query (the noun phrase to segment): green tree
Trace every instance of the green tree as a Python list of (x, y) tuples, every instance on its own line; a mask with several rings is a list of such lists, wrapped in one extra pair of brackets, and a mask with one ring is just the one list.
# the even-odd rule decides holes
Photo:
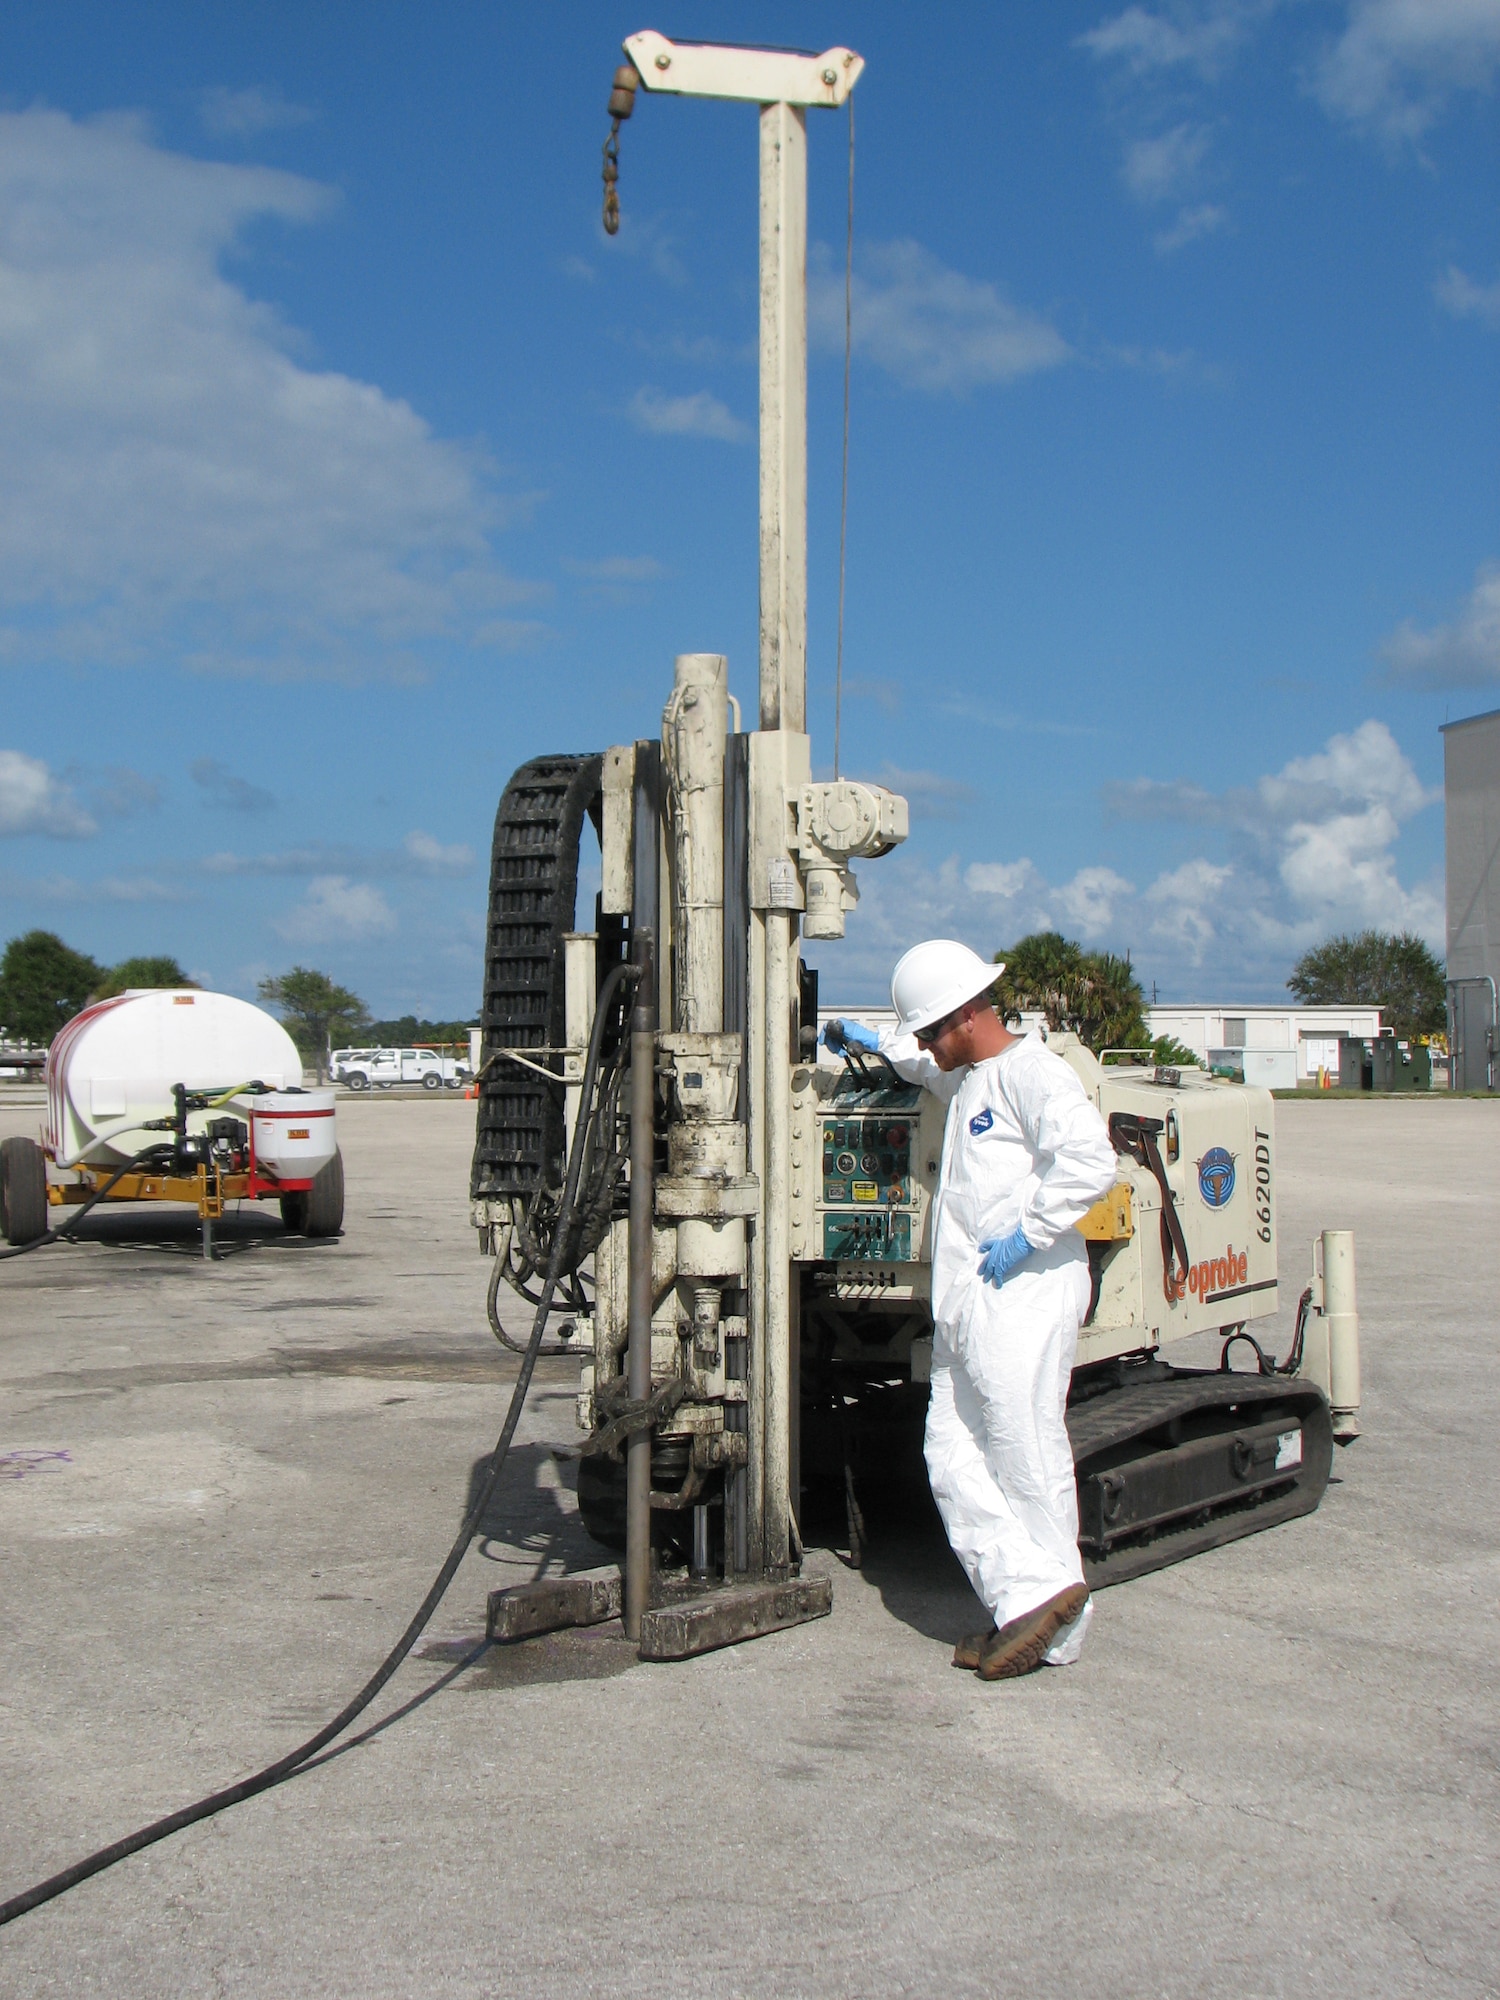
[(1128, 960), (1106, 952), (1085, 954), (1086, 986), (1081, 999), (1079, 1036), (1094, 1051), (1109, 1048), (1141, 1049), (1151, 1044), (1145, 1021), (1143, 991)]
[(101, 999), (115, 996), (130, 990), (142, 990), (192, 987), (196, 984), (189, 979), (175, 958), (167, 955), (143, 955), (129, 958), (110, 968), (94, 991), (93, 997)]
[(1180, 1068), (1201, 1066), (1200, 1058), (1194, 1051), (1168, 1034), (1151, 1038), (1149, 1045), (1156, 1064)]
[(1384, 1026), (1404, 1040), (1442, 1031), (1446, 1021), (1446, 986), (1444, 965), (1421, 939), (1410, 932), (1386, 933), (1370, 930), (1332, 937), (1302, 956), (1286, 982), (1294, 996), (1308, 1005), (1362, 1004), (1381, 1007)]
[(1005, 968), (997, 984), (995, 1000), (1005, 1019), (1017, 1020), (1022, 1011), (1041, 1011), (1051, 1029), (1076, 1033), (1089, 1049), (1149, 1047), (1142, 989), (1127, 959), (1105, 952), (1088, 952), (1058, 932), (1041, 932), (1022, 938), (1010, 950), (997, 954)]
[(103, 968), (89, 955), (72, 950), (54, 933), (35, 929), (9, 941), (0, 960), (0, 1023), (9, 1034), (34, 1045), (48, 1045), (57, 1031), (84, 1006), (103, 976)]
[(369, 1019), (368, 1009), (356, 994), (315, 970), (295, 965), (289, 972), (259, 981), (258, 997), (277, 1008), (296, 1045), (315, 1062), (319, 1075), (323, 1075), (334, 1040), (342, 1041), (359, 1034)]
[(1024, 936), (1015, 945), (994, 955), (1004, 965), (994, 992), (995, 1002), (1004, 1019), (1017, 1021), (1022, 1011), (1041, 1011), (1051, 1029), (1075, 1029), (1076, 1003), (1084, 977), (1084, 955), (1079, 946), (1053, 930)]
[(470, 1027), (479, 1025), (477, 1021), (430, 1021), (410, 1014), (393, 1020), (372, 1020), (360, 1031), (373, 1043), (388, 1046), (435, 1043), (467, 1043)]

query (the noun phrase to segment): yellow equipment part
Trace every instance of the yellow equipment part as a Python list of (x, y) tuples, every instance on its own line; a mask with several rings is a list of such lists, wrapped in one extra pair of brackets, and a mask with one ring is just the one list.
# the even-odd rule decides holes
[[(222, 1216), (226, 1202), (250, 1197), (250, 1176), (246, 1174), (211, 1174), (201, 1166), (193, 1177), (144, 1173), (126, 1174), (115, 1183), (105, 1202), (165, 1201), (193, 1205), (202, 1219), (214, 1220)], [(91, 1199), (109, 1177), (84, 1168), (84, 1178), (72, 1183), (49, 1183), (47, 1194), (49, 1203), (54, 1206), (79, 1205)]]
[(1128, 1240), (1134, 1236), (1133, 1190), (1129, 1183), (1120, 1182), (1087, 1212), (1075, 1227), (1084, 1238), (1092, 1241), (1113, 1242)]

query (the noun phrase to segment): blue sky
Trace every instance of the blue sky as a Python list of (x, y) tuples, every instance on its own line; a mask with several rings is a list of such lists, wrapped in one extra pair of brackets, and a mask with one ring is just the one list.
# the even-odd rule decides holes
[[(525, 757), (654, 733), (677, 651), (721, 650), (747, 709), (755, 700), (755, 115), (752, 108), (647, 99), (621, 138), (624, 229), (612, 243), (598, 226), (603, 107), (622, 35), (645, 25), (715, 39), (860, 49), (844, 767), (907, 791), (914, 832), (897, 856), (865, 866), (848, 942), (819, 954), (833, 998), (877, 998), (897, 950), (937, 929), (991, 950), (1044, 923), (1124, 951), (1163, 997), (1275, 998), (1297, 953), (1334, 928), (1410, 925), (1442, 945), (1441, 721), (1500, 705), (1500, 0), (1224, 0), (1120, 6), (701, 6), (685, 20), (596, 7), (48, 5), (0, 17), (0, 937), (43, 924), (102, 959), (171, 950), (202, 980), (238, 993), (297, 960), (348, 980), (377, 1012), (468, 1013), (477, 1005), (489, 823), (507, 776)], [(811, 113), (810, 717), (816, 762), (832, 757), (846, 118)]]

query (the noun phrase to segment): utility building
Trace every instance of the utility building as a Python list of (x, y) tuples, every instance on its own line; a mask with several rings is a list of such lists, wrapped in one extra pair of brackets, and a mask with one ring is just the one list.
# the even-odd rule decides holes
[(1167, 1035), (1189, 1048), (1209, 1068), (1235, 1072), (1247, 1082), (1270, 1088), (1293, 1088), (1316, 1079), (1321, 1068), (1339, 1076), (1341, 1039), (1373, 1040), (1381, 1034), (1381, 1011), (1377, 1006), (1352, 1005), (1162, 1004), (1146, 1009), (1147, 1026), (1153, 1037)]
[[(1274, 1089), (1290, 1089), (1316, 1081), (1321, 1068), (1337, 1080), (1341, 1067), (1341, 1043), (1351, 1038), (1372, 1042), (1381, 1035), (1381, 1008), (1356, 1004), (1329, 1006), (1232, 1004), (1153, 1005), (1145, 1010), (1147, 1029), (1152, 1038), (1166, 1035), (1188, 1047), (1205, 1067), (1236, 1074), (1247, 1082)], [(821, 1007), (820, 1025), (834, 1018), (853, 1019), (878, 1031), (893, 1029), (897, 1016), (888, 1005)], [(1037, 1028), (1045, 1016), (1028, 1010), (1019, 1017), (1022, 1032)]]
[(1500, 709), (1443, 726), (1445, 763), (1446, 884), (1448, 1012), (1453, 1088), (1495, 1090), (1500, 1024), (1496, 985), (1500, 978)]

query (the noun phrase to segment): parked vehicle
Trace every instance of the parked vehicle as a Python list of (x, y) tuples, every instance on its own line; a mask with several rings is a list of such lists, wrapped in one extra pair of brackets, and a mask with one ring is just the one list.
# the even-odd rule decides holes
[(332, 1051), (329, 1062), (329, 1080), (336, 1082), (344, 1081), (347, 1071), (351, 1065), (358, 1066), (364, 1064), (381, 1053), (376, 1047), (348, 1047)]
[(351, 1052), (340, 1073), (335, 1072), (349, 1089), (356, 1091), (417, 1083), (427, 1090), (460, 1090), (469, 1079), (469, 1066), (429, 1048), (383, 1049)]

